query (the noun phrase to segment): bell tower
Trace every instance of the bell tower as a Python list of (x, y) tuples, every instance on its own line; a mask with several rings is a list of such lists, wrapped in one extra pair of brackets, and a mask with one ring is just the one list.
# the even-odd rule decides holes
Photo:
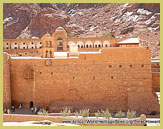
[(55, 51), (67, 51), (68, 49), (67, 38), (67, 34), (66, 30), (62, 27), (58, 27), (55, 32), (54, 32), (52, 36), (54, 39), (55, 47)]
[(42, 40), (42, 57), (45, 58), (53, 58), (54, 56), (55, 45), (54, 42), (53, 37), (48, 33), (47, 33), (41, 38)]

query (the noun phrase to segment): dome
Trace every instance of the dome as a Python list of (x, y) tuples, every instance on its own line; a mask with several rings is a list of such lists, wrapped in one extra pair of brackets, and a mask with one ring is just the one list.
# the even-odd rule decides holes
[(65, 32), (65, 29), (64, 28), (60, 26), (61, 27), (59, 27), (55, 30), (64, 30)]

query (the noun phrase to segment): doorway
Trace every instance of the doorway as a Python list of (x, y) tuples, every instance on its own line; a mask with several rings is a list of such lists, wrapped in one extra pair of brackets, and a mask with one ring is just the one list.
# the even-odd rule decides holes
[(33, 101), (30, 101), (30, 107), (31, 109), (34, 105)]

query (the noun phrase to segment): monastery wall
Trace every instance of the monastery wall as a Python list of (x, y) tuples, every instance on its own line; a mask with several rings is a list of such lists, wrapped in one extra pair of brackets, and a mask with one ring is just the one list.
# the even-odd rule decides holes
[(7, 53), (3, 53), (3, 108), (10, 108), (11, 104), (11, 98), (10, 83), (10, 71), (9, 62), (8, 61), (9, 57)]
[(146, 48), (124, 48), (113, 47), (109, 48), (103, 49), (101, 54), (80, 54), (79, 59), (14, 59), (10, 59), (10, 63), (11, 67), (10, 71), (11, 75), (11, 82), (12, 102), (16, 107), (20, 103), (22, 103), (24, 107), (29, 108), (30, 101), (33, 101), (34, 105), (38, 107), (45, 106), (73, 106), (79, 109), (84, 108), (88, 108), (94, 111), (98, 109), (105, 109), (107, 108), (111, 111), (116, 111), (121, 110), (126, 111), (129, 109), (144, 113), (149, 113), (152, 111), (159, 111), (159, 104), (155, 93), (152, 88), (152, 80), (150, 56), (150, 49)]
[(153, 63), (151, 64), (152, 70), (152, 85), (153, 89), (157, 92), (160, 92), (160, 63)]

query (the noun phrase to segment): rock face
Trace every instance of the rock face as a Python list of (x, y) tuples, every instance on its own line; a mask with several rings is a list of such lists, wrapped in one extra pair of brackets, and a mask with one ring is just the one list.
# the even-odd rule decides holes
[(37, 13), (41, 8), (36, 4), (4, 4), (3, 13), (4, 11), (3, 20), (4, 18), (3, 23), (3, 29), (4, 27), (3, 31), (5, 32), (3, 32), (4, 38), (17, 38), (20, 34), (22, 31), (23, 30), (28, 26), (31, 21), (35, 16)]
[(38, 4), (4, 4), (4, 38), (17, 38), (18, 36), (23, 37), (39, 37), (43, 36), (47, 32), (51, 33), (57, 28), (55, 27), (61, 26), (65, 27), (68, 32), (72, 35), (78, 37), (99, 37), (104, 35), (107, 33), (111, 33), (114, 37), (119, 38), (142, 37), (143, 42), (147, 42), (151, 44), (152, 52), (152, 57), (159, 57), (159, 52), (160, 46), (156, 44), (160, 41), (160, 4), (154, 4), (156, 3), (148, 4), (143, 3), (139, 4), (120, 4), (106, 3), (100, 4), (76, 3), (72, 4), (72, 3), (67, 4), (63, 3), (42, 3)]
[(41, 37), (48, 32), (51, 34), (54, 32), (57, 27), (61, 26), (65, 27), (65, 24), (70, 20), (69, 16), (66, 15), (61, 13), (60, 11), (57, 11), (51, 8), (45, 8), (41, 10), (33, 19), (29, 25), (27, 29), (27, 30), (31, 32), (31, 35), (37, 37)]

